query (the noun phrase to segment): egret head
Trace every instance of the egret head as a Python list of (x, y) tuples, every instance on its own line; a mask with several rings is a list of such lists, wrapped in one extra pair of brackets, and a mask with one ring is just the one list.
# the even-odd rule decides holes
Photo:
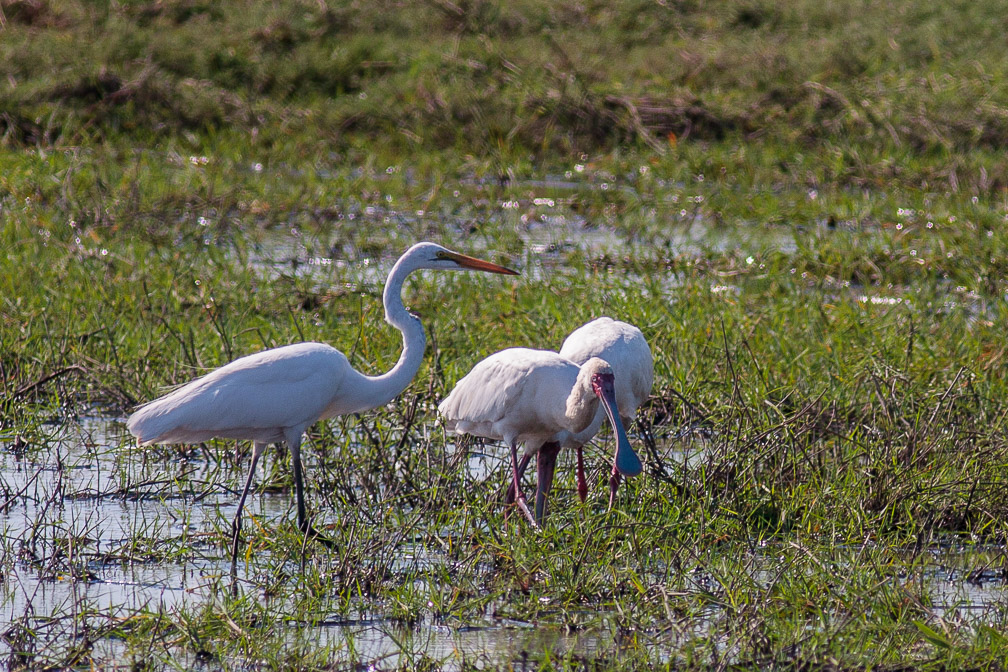
[(415, 244), (403, 257), (413, 260), (414, 268), (419, 269), (460, 270), (472, 270), (509, 275), (518, 275), (516, 271), (493, 263), (455, 252), (435, 243), (423, 242)]

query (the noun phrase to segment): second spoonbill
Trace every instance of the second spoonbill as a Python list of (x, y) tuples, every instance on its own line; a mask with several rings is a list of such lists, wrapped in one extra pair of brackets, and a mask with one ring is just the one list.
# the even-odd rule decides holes
[[(521, 348), (511, 348), (496, 353), (479, 362), (455, 387), (439, 408), (449, 430), (506, 442), (510, 448), (514, 493), (520, 508), (533, 525), (541, 526), (546, 516), (546, 505), (560, 447), (572, 436), (600, 423), (604, 414), (611, 422), (616, 439), (615, 468), (622, 475), (633, 476), (642, 472), (641, 462), (629, 444), (620, 418), (613, 369), (606, 361), (593, 357), (580, 366), (554, 352)], [(534, 518), (529, 512), (519, 482), (517, 445), (524, 443), (524, 464), (533, 455), (537, 456), (537, 481)]]

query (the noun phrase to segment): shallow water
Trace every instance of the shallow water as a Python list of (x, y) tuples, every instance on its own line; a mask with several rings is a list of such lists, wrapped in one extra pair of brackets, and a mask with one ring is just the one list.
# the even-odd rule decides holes
[[(142, 613), (164, 613), (213, 603), (227, 584), (229, 565), (217, 530), (233, 516), (235, 495), (230, 487), (209, 485), (202, 491), (166, 486), (172, 474), (201, 483), (217, 475), (232, 483), (241, 476), (217, 470), (202, 457), (147, 459), (123, 442), (121, 422), (92, 417), (67, 425), (68, 431), (58, 434), (44, 455), (57, 466), (0, 452), (0, 477), (8, 504), (2, 523), (8, 575), (0, 585), (0, 632), (14, 622), (49, 623), (36, 632), (35, 648), (67, 646), (81, 627), (100, 628), (102, 623)], [(411, 627), (378, 615), (363, 617), (334, 616), (311, 626), (289, 624), (291, 643), (307, 638), (344, 652), (346, 662), (375, 661), (388, 666), (407, 664), (421, 657), (442, 661), (449, 671), (480, 660), (491, 666), (507, 660), (520, 660), (524, 652), (540, 650), (594, 652), (608, 636), (487, 617), (483, 623), (452, 624), (426, 621)], [(255, 493), (247, 504), (246, 517), (260, 516), (268, 526), (291, 516), (290, 493)], [(412, 572), (446, 562), (440, 552), (406, 543), (399, 550), (397, 566)], [(149, 541), (186, 539), (191, 552), (178, 559), (147, 559)], [(468, 463), (475, 477), (493, 477), (501, 465), (501, 457), (490, 452), (475, 452)], [(121, 659), (124, 647), (117, 639), (97, 640), (91, 655), (108, 663)], [(10, 651), (8, 643), (0, 642), (0, 658)], [(186, 668), (201, 664), (199, 660), (187, 660)], [(144, 494), (158, 487), (160, 495)]]
[[(676, 224), (656, 227), (664, 231), (662, 240), (636, 240), (632, 234), (603, 223), (591, 221), (572, 211), (561, 198), (531, 196), (499, 203), (499, 227), (508, 218), (516, 219), (504, 228), (515, 231), (525, 251), (525, 257), (507, 262), (521, 272), (520, 282), (539, 283), (561, 281), (566, 276), (583, 273), (584, 261), (601, 259), (634, 262), (611, 276), (609, 293), (614, 297), (625, 291), (643, 295), (655, 290), (673, 302), (682, 281), (678, 276), (660, 271), (670, 258), (732, 253), (739, 261), (740, 280), (729, 275), (712, 279), (710, 293), (731, 300), (749, 288), (765, 292), (761, 255), (769, 251), (791, 254), (797, 252), (799, 236), (808, 241), (844, 233), (821, 225), (800, 234), (788, 227), (736, 226), (730, 229), (711, 226), (701, 215), (682, 214)], [(294, 276), (309, 282), (319, 294), (335, 291), (368, 292), (379, 297), (385, 278), (397, 259), (393, 256), (373, 257), (345, 247), (338, 226), (325, 233), (295, 226), (262, 230), (246, 261), (269, 278)], [(971, 321), (999, 319), (1004, 307), (1001, 299), (986, 299), (970, 288), (942, 281), (927, 294), (907, 285), (864, 286), (831, 277), (817, 278), (791, 269), (780, 272), (800, 289), (805, 286), (815, 301), (850, 303), (869, 315), (895, 310), (924, 314), (963, 314)], [(406, 212), (383, 206), (365, 206), (337, 215), (355, 226), (392, 227), (393, 237), (400, 237), (402, 251), (417, 239), (414, 229), (423, 230), (424, 213)], [(477, 235), (461, 235), (460, 251), (497, 258), (496, 251)], [(470, 218), (461, 215), (444, 225), (465, 232)], [(561, 183), (545, 192), (586, 187)], [(637, 264), (655, 269), (646, 276), (632, 269)], [(402, 222), (411, 223), (403, 231), (397, 228)]]
[[(7, 501), (0, 525), (5, 540), (6, 564), (11, 570), (10, 580), (0, 586), (0, 604), (9, 621), (30, 610), (37, 616), (58, 614), (69, 604), (83, 600), (100, 610), (134, 610), (149, 606), (171, 606), (197, 597), (206, 574), (221, 574), (222, 564), (217, 552), (214, 525), (234, 507), (231, 491), (212, 482), (216, 476), (208, 461), (188, 458), (160, 460), (121, 443), (123, 428), (119, 421), (87, 416), (58, 430), (44, 450), (19, 457), (8, 450), (0, 454), (0, 485)], [(148, 560), (166, 540), (183, 540), (195, 553), (182, 563)], [(173, 487), (173, 482), (186, 482), (185, 490)]]
[[(229, 566), (223, 545), (245, 464), (231, 466), (199, 450), (185, 453), (142, 451), (132, 448), (119, 419), (86, 417), (55, 430), (46, 449), (19, 454), (9, 448), (0, 453), (0, 502), (5, 504), (2, 521), (7, 579), (0, 584), (0, 625), (27, 618), (33, 623), (77, 623), (76, 613), (86, 621), (98, 623), (142, 613), (161, 613), (213, 604), (226, 584)], [(716, 620), (719, 608), (710, 606), (708, 617), (685, 620), (682, 632), (631, 632), (613, 627), (594, 627), (570, 631), (562, 626), (500, 619), (490, 609), (484, 617), (468, 622), (438, 621), (428, 616), (411, 626), (373, 612), (365, 616), (334, 615), (311, 625), (288, 623), (291, 644), (306, 639), (329, 644), (350, 662), (377, 662), (386, 667), (415, 663), (421, 655), (439, 662), (447, 669), (460, 669), (466, 664), (521, 664), (522, 658), (545, 650), (583, 655), (618, 656), (623, 647), (647, 646), (656, 661), (668, 661), (683, 642), (704, 635), (707, 619)], [(975, 570), (975, 557), (993, 549), (949, 546), (929, 550), (931, 561), (909, 578), (894, 574), (890, 580), (922, 588), (936, 616), (982, 623), (1008, 599), (1003, 575)], [(392, 569), (428, 582), (428, 570), (450, 562), (441, 551), (405, 540), (398, 547)], [(269, 527), (292, 517), (290, 492), (262, 491), (251, 496), (246, 513)], [(507, 452), (500, 446), (472, 447), (466, 461), (468, 479), (504, 479)], [(670, 459), (684, 465), (704, 454), (705, 440), (694, 432), (690, 441), (668, 454)], [(123, 652), (116, 639), (99, 640), (92, 654), (112, 661)], [(772, 546), (753, 561), (757, 579), (774, 571)], [(716, 588), (716, 581), (701, 572), (691, 580), (704, 593)], [(188, 549), (184, 555), (158, 557), (159, 545), (168, 543)], [(53, 643), (66, 643), (67, 630), (52, 629)], [(8, 643), (0, 643), (0, 657), (10, 650)], [(255, 536), (254, 526), (246, 526), (246, 536)], [(241, 580), (244, 590), (259, 590)], [(46, 642), (46, 629), (40, 628), (39, 637)]]
[[(696, 205), (680, 208), (678, 203), (669, 203), (651, 213), (656, 229), (662, 232), (659, 246), (654, 239), (641, 240), (604, 218), (591, 220), (572, 209), (571, 200), (555, 194), (599, 188), (588, 183), (545, 180), (528, 182), (529, 191), (524, 196), (497, 201), (489, 218), (493, 227), (514, 232), (522, 243), (525, 258), (511, 262), (529, 283), (582, 272), (568, 263), (572, 254), (585, 259), (632, 257), (643, 263), (660, 263), (669, 255), (694, 255), (735, 250), (744, 257), (766, 249), (792, 253), (797, 249), (794, 233), (785, 227), (744, 226), (727, 229), (712, 226), (704, 219)], [(321, 289), (343, 282), (358, 288), (364, 286), (379, 290), (396, 257), (373, 257), (347, 246), (345, 226), (382, 231), (392, 249), (406, 250), (412, 243), (427, 236), (429, 218), (437, 217), (437, 229), (458, 232), (459, 251), (477, 255), (497, 253), (473, 228), (473, 220), (470, 214), (431, 213), (401, 210), (391, 205), (350, 205), (326, 216), (336, 223), (323, 232), (317, 227), (292, 225), (259, 231), (247, 261), (270, 277), (292, 275), (312, 281)], [(640, 279), (630, 274), (629, 281)]]

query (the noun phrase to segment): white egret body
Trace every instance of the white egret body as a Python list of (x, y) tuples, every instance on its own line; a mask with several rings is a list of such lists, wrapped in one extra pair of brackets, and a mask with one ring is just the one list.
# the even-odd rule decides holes
[(384, 405), (403, 391), (421, 366), (426, 340), (421, 321), (404, 307), (400, 291), (408, 274), (421, 269), (464, 269), (514, 275), (513, 270), (451, 251), (436, 244), (424, 242), (414, 245), (399, 258), (386, 280), (383, 297), (386, 320), (403, 334), (403, 350), (397, 364), (384, 375), (367, 376), (353, 369), (344, 354), (329, 345), (311, 342), (289, 345), (242, 357), (141, 407), (128, 418), (127, 426), (141, 444), (202, 442), (214, 438), (248, 439), (254, 442), (250, 468), (233, 523), (232, 574), (235, 570), (242, 512), (258, 460), (268, 443), (285, 441), (290, 449), (295, 486), (299, 529), (316, 534), (308, 522), (304, 501), (300, 449), (303, 432), (318, 420)]

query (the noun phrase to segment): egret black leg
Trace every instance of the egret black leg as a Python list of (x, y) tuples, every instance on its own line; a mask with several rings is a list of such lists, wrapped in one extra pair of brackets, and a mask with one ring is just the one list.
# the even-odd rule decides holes
[(304, 497), (303, 472), (303, 466), (300, 454), (300, 439), (289, 444), (292, 463), (292, 470), (294, 478), (298, 523), (298, 528), (303, 534), (316, 540), (328, 548), (335, 548), (335, 542), (320, 533), (313, 527), (308, 519)]
[(232, 522), (232, 536), (231, 571), (232, 577), (236, 577), (238, 548), (242, 523), (242, 518), (243, 508), (253, 480), (258, 461), (267, 444), (263, 443), (255, 443), (253, 449), (249, 470), (245, 485), (239, 500), (237, 510), (234, 518)]
[(294, 480), (297, 512), (297, 520), (298, 528), (303, 532), (307, 531), (308, 524), (306, 508), (304, 500), (303, 471), (303, 466), (300, 457), (300, 447), (291, 445), (291, 449), (292, 471)]

